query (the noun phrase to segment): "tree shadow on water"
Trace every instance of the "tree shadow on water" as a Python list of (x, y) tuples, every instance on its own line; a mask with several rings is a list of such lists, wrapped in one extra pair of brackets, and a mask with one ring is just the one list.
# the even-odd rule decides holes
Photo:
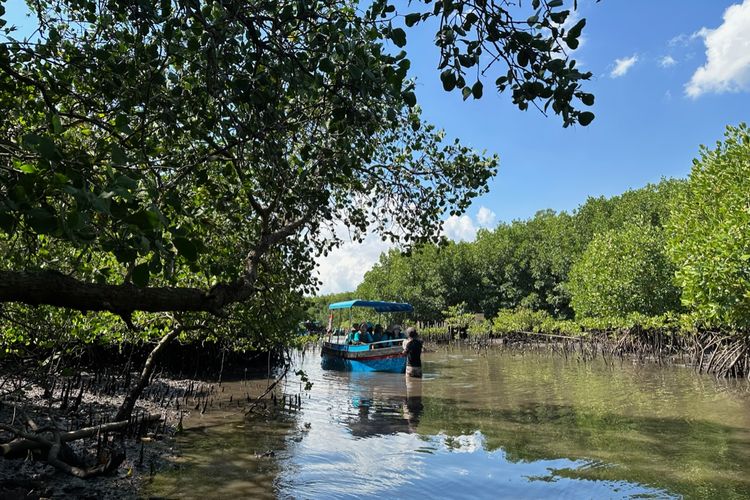
[(477, 409), (449, 400), (425, 398), (425, 410), (418, 430), (422, 434), (466, 435), (479, 430), (483, 434), (487, 451), (504, 450), (506, 460), (529, 462), (562, 458), (587, 461), (590, 465), (573, 470), (559, 471), (559, 475), (573, 478), (628, 481), (653, 486), (693, 498), (750, 498), (750, 430), (703, 420), (692, 420), (668, 417), (626, 415), (571, 406), (540, 403), (521, 404), (512, 409)]

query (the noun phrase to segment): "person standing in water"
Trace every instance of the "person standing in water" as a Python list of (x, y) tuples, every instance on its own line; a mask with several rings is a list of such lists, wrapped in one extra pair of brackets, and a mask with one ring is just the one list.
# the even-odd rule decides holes
[(408, 338), (403, 343), (403, 351), (407, 356), (406, 376), (411, 377), (422, 378), (422, 372), (421, 357), (423, 342), (418, 337), (417, 329), (413, 327), (408, 327), (406, 333)]

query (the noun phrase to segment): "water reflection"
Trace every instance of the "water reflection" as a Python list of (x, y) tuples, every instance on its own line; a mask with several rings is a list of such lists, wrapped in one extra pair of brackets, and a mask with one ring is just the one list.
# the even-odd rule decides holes
[[(354, 390), (355, 394), (351, 399), (351, 406), (354, 411), (345, 415), (343, 421), (350, 431), (352, 436), (360, 438), (401, 433), (412, 433), (417, 432), (417, 425), (424, 407), (422, 400), (422, 387), (421, 380), (405, 379), (405, 376), (386, 380), (394, 384), (384, 387), (376, 387), (369, 383), (363, 383)], [(368, 378), (364, 382), (371, 382)]]
[[(456, 350), (433, 353), (426, 358), (424, 379), (406, 379), (402, 375), (381, 373), (346, 373), (321, 371), (316, 356), (309, 356), (301, 363), (315, 385), (298, 413), (282, 414), (280, 419), (244, 423), (229, 414), (220, 417), (225, 422), (185, 436), (185, 466), (178, 475), (162, 474), (155, 479), (154, 494), (169, 496), (275, 496), (285, 498), (408, 498), (422, 496), (461, 498), (545, 498), (549, 497), (618, 498), (648, 497), (743, 498), (750, 496), (750, 400), (738, 384), (722, 385), (684, 369), (622, 364), (587, 363), (536, 354), (517, 356), (495, 351), (484, 355)], [(258, 452), (275, 449), (275, 457), (258, 459)], [(291, 380), (287, 389), (294, 390), (298, 384)]]

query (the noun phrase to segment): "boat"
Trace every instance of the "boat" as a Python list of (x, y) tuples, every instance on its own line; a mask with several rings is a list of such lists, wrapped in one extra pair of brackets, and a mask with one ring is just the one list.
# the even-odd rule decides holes
[(331, 370), (361, 372), (383, 372), (404, 373), (406, 368), (406, 356), (403, 351), (401, 340), (389, 340), (364, 344), (346, 344), (346, 336), (337, 335), (334, 343), (332, 332), (334, 312), (349, 309), (351, 318), (351, 309), (356, 307), (373, 309), (377, 313), (412, 312), (413, 308), (409, 303), (357, 300), (329, 304), (329, 340), (323, 343), (321, 355), (322, 359), (321, 363), (322, 369)]

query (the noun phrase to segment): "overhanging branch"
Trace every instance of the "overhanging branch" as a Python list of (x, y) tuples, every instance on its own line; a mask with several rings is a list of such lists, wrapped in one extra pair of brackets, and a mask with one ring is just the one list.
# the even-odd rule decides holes
[(120, 314), (136, 311), (157, 312), (178, 312), (201, 311), (216, 314), (226, 305), (243, 300), (252, 295), (253, 287), (243, 281), (218, 285), (209, 290), (184, 287), (154, 287), (140, 288), (130, 284), (117, 285), (92, 283), (79, 280), (54, 271), (27, 272), (23, 271), (0, 271), (0, 303), (9, 302), (17, 302), (33, 305), (48, 305), (82, 311), (107, 311)]

